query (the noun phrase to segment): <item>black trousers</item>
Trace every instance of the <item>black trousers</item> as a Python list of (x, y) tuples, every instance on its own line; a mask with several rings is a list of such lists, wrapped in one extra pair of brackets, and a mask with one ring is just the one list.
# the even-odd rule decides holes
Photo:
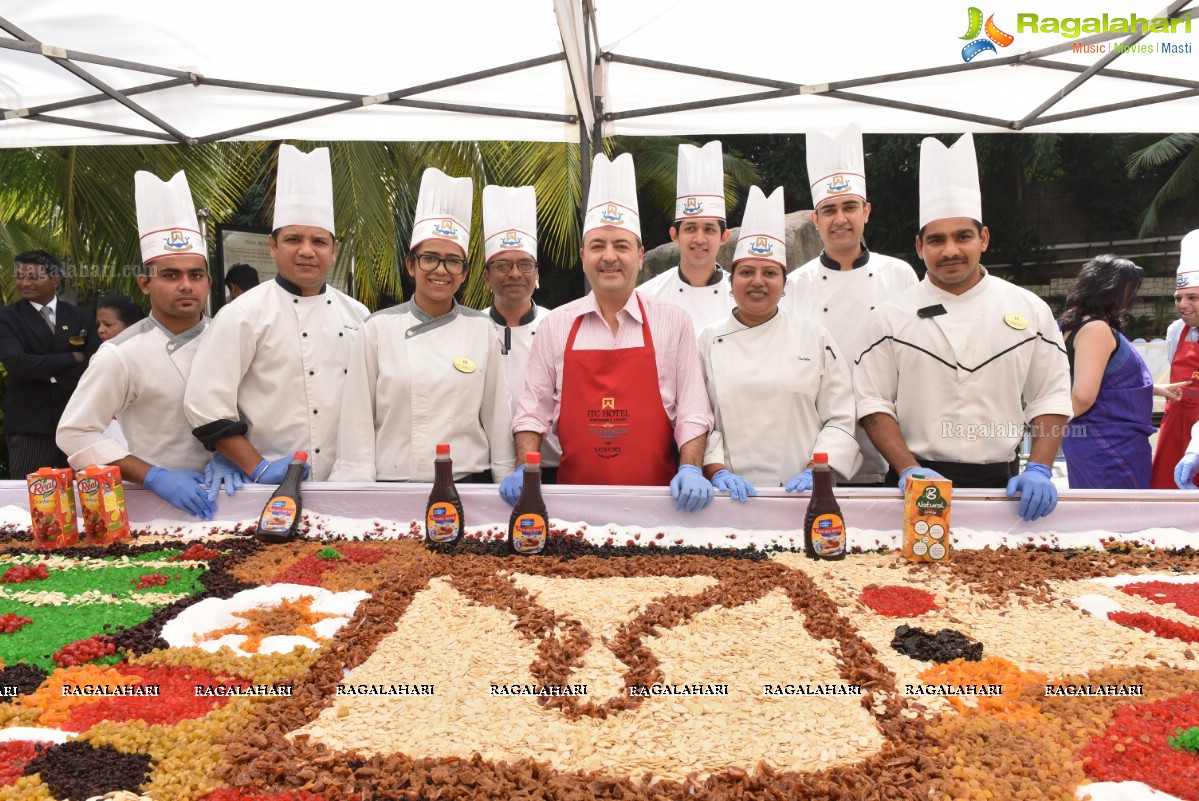
[[(1019, 473), (1019, 459), (1014, 459), (1009, 463), (972, 464), (921, 459), (917, 457), (920, 465), (936, 471), (953, 482), (954, 488), (1006, 488), (1007, 482)], [(900, 477), (893, 469), (889, 469), (886, 480), (890, 486), (896, 486)]]
[(9, 479), (25, 481), (27, 475), (43, 467), (65, 468), (69, 466), (66, 455), (57, 448), (54, 435), (12, 434), (5, 436), (9, 454)]

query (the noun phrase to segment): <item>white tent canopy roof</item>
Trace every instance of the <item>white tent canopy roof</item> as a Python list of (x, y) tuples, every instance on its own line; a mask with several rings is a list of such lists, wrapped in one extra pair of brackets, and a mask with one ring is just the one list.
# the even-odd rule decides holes
[[(0, 147), (215, 141), (220, 139), (577, 141), (602, 135), (675, 135), (735, 133), (795, 133), (859, 122), (866, 132), (1044, 131), (1051, 132), (1165, 132), (1199, 129), (1199, 0), (1043, 0), (1029, 4), (1042, 27), (1051, 16), (1064, 28), (1079, 20), (1175, 17), (1172, 32), (1085, 34), (1073, 38), (1027, 27), (1029, 13), (979, 6), (998, 30), (989, 49), (965, 63), (962, 49), (970, 40), (989, 40), (985, 29), (966, 41), (972, 21), (966, 4), (944, 0), (909, 5), (862, 0), (850, 6), (765, 0), (580, 0), (444, 0), (438, 3), (281, 3), (214, 0), (201, 6), (149, 0), (129, 0), (97, 6), (74, 0), (13, 0), (0, 14)], [(1116, 42), (1137, 44), (1138, 52), (1112, 53)], [(1073, 53), (1079, 42), (1104, 52)]]

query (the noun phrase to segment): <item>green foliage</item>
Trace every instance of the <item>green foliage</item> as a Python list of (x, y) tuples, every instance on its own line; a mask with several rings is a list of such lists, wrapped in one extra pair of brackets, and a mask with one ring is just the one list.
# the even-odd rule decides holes
[(1193, 200), (1199, 187), (1199, 134), (1182, 133), (1168, 135), (1134, 152), (1128, 159), (1128, 174), (1134, 178), (1146, 172), (1164, 168), (1168, 165), (1178, 163), (1165, 179), (1149, 206), (1142, 211), (1138, 218), (1140, 225), (1138, 235), (1142, 237), (1148, 236), (1156, 230), (1161, 212), (1173, 202), (1185, 198)]

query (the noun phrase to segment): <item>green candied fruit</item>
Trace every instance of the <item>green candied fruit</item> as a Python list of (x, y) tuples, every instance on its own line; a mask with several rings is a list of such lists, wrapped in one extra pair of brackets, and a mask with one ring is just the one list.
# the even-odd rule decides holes
[(1172, 748), (1176, 750), (1185, 750), (1191, 753), (1199, 754), (1199, 726), (1193, 726), (1185, 730), (1181, 728), (1177, 729), (1176, 736), (1170, 738), (1169, 743)]
[(318, 552), (317, 557), (324, 560), (333, 560), (342, 558), (341, 553), (337, 550), (330, 546), (325, 546), (322, 550)]

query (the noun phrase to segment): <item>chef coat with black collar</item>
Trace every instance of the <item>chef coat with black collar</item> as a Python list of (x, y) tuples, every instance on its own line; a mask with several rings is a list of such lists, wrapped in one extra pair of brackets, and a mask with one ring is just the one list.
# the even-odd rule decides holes
[(707, 445), (704, 464), (720, 464), (759, 487), (782, 486), (805, 469), (815, 452), (828, 452), (830, 465), (842, 476), (853, 475), (862, 461), (855, 437), (855, 406), (849, 365), (825, 327), (809, 319), (797, 318), (781, 309), (773, 319), (754, 327), (747, 327), (732, 316), (703, 330), (697, 338), (707, 391), (714, 413), (715, 424)]
[(307, 450), (313, 481), (327, 480), (337, 457), (337, 437), (343, 391), (351, 347), (368, 312), (364, 305), (328, 285), (319, 294), (305, 297), (295, 285), (279, 277), (246, 292), (216, 315), (195, 359), (184, 405), (190, 424), (212, 438), (224, 430), (231, 434), (243, 432), (252, 445), (269, 461), (291, 456), (297, 450)]
[[(203, 470), (211, 456), (194, 436), (183, 409), (185, 391), (194, 360), (211, 321), (207, 317), (185, 331), (175, 335), (150, 315), (102, 345), (88, 366), (59, 423), (56, 440), (75, 470), (94, 464), (111, 464), (130, 455), (169, 470)], [(126, 442), (111, 438), (108, 428), (116, 416)]]
[[(863, 254), (853, 262), (853, 269), (842, 272), (840, 264), (823, 253), (790, 273), (787, 280), (786, 296), (782, 305), (798, 317), (815, 321), (827, 328), (842, 352), (852, 359), (865, 348), (865, 319), (872, 310), (918, 282), (915, 272), (905, 261), (872, 252), (863, 247)], [(864, 458), (860, 470), (849, 480), (853, 483), (879, 483), (887, 472), (887, 463), (874, 447), (864, 429), (858, 427), (857, 438)]]
[(437, 443), (450, 443), (455, 478), (490, 470), (496, 483), (512, 472), (515, 459), (505, 365), (493, 323), (488, 315), (456, 304), (445, 316), (433, 317), (410, 301), (372, 315), (366, 322), (350, 359), (340, 428), (339, 457), (331, 478), (340, 481), (433, 481)]
[(880, 412), (895, 417), (909, 450), (918, 459), (980, 464), (1011, 462), (1026, 423), (1043, 414), (1071, 417), (1070, 372), (1060, 332), (1048, 306), (1033, 293), (984, 272), (980, 282), (959, 296), (937, 288), (926, 279), (874, 310), (866, 323), (866, 346), (856, 359), (854, 375), (858, 419)]
[(685, 280), (679, 267), (669, 269), (637, 287), (637, 291), (646, 297), (650, 297), (682, 307), (688, 314), (696, 331), (700, 331), (707, 326), (722, 320), (730, 314), (735, 304), (732, 299), (729, 273), (718, 266), (708, 283), (703, 286), (692, 286)]

